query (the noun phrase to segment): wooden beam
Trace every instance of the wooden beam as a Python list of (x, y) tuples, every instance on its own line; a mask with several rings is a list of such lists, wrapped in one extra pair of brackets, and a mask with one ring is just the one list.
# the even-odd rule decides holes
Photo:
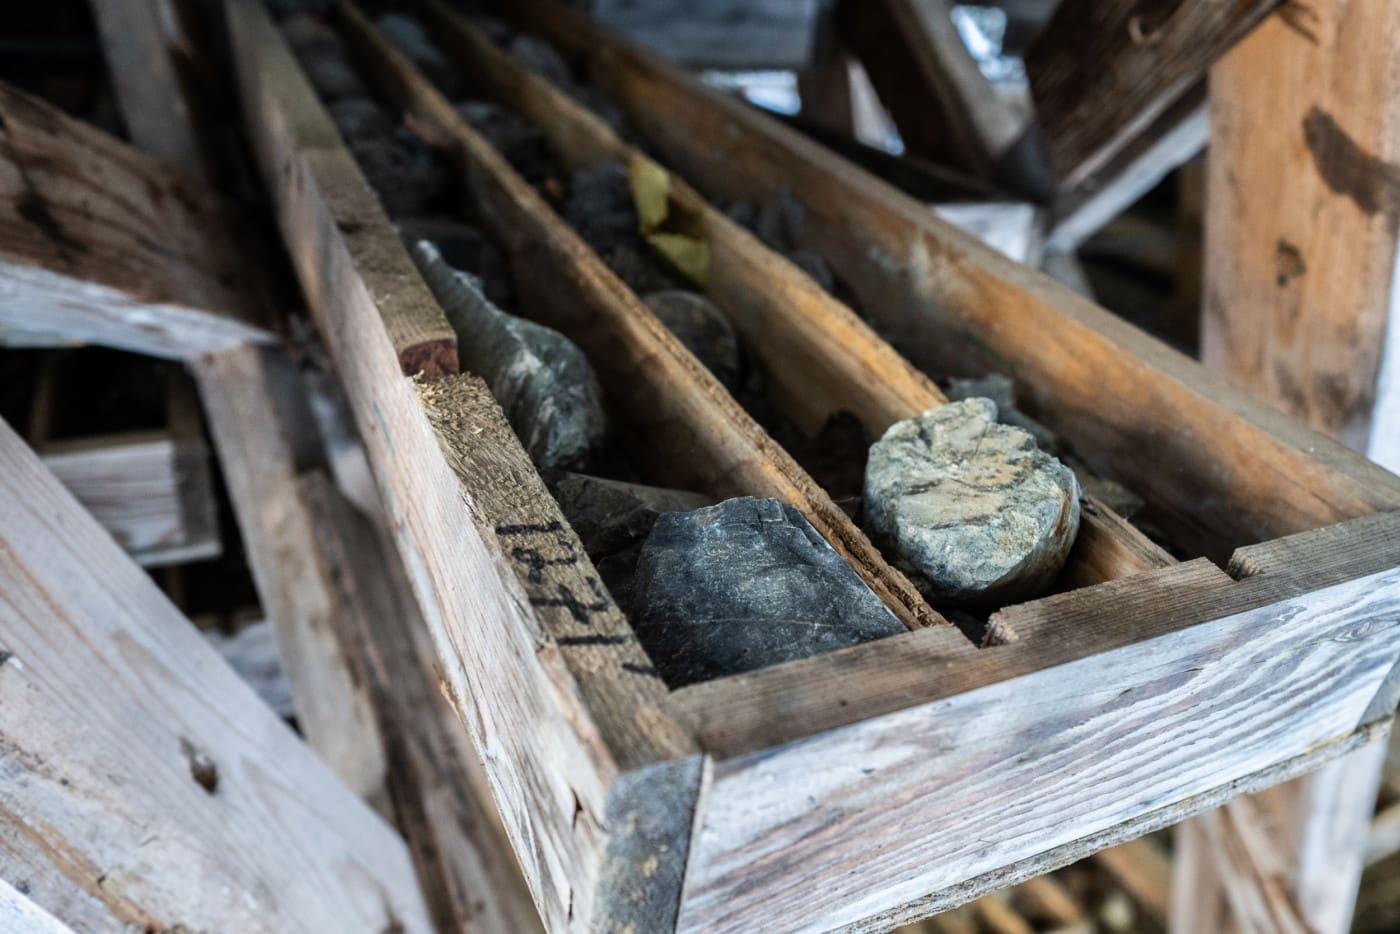
[(798, 69), (810, 59), (822, 4), (816, 0), (667, 0), (596, 0), (589, 9), (593, 16), (672, 59), (695, 66), (730, 69)]
[(1026, 68), (1044, 141), (1060, 189), (1076, 188), (1088, 174), (1100, 168), (1191, 87), (1199, 83), (1212, 65), (1278, 4), (1278, 0), (1182, 0), (1172, 3), (1100, 3), (1093, 0), (1063, 0), (1026, 56)]
[(143, 432), (63, 441), (45, 446), (43, 463), (135, 561), (144, 567), (156, 568), (217, 557), (222, 552), (207, 446), (200, 440), (178, 441), (165, 432)]
[[(1392, 301), (1396, 265), (1400, 143), (1400, 80), (1390, 66), (1400, 33), (1400, 9), (1386, 2), (1342, 0), (1282, 8), (1217, 65), (1211, 75), (1212, 140), (1207, 194), (1205, 304), (1202, 321), (1202, 358), (1242, 387), (1355, 448), (1366, 449), (1369, 436), (1387, 437), (1400, 426), (1373, 422), (1372, 412)], [(1364, 827), (1373, 807), (1381, 761), (1369, 749), (1260, 804), (1272, 822), (1289, 827), (1282, 871), (1302, 921), (1323, 934), (1346, 930), (1364, 858)], [(1226, 891), (1237, 918), (1245, 900), (1264, 902), (1257, 888), (1238, 883)], [(1200, 889), (1197, 901), (1217, 897)]]
[(73, 934), (72, 928), (61, 922), (27, 897), (27, 893), (19, 891), (4, 879), (0, 879), (0, 929), (33, 934)]
[[(1159, 923), (1165, 923), (1170, 913), (1170, 894), (1172, 890), (1172, 862), (1160, 846), (1150, 838), (1144, 837), (1103, 850), (1094, 858), (1134, 900), (1143, 911)], [(1212, 928), (1200, 927), (1202, 931)]]
[(1212, 139), (1207, 191), (1205, 295), (1202, 323), (1202, 358), (1239, 386), (1358, 450), (1366, 450), (1368, 438), (1395, 435), (1400, 424), (1371, 424), (1379, 370), (1390, 314), (1400, 204), (1400, 78), (1389, 65), (1400, 34), (1400, 8), (1383, 0), (1330, 1), (1285, 7), (1223, 60), (1211, 74)]
[(195, 125), (192, 103), (181, 80), (170, 47), (174, 38), (167, 31), (179, 28), (175, 0), (95, 0), (91, 4), (118, 107), (131, 140), (169, 166), (200, 182), (210, 181)]
[(951, 19), (952, 4), (946, 0), (844, 0), (836, 6), (837, 29), (842, 41), (859, 57), (896, 124), (908, 151), (986, 180), (995, 180), (1018, 195), (1044, 201), (1054, 189), (1031, 123), (999, 95), (965, 47)]
[(5, 736), (4, 781), (0, 783), (0, 876), (28, 889), (29, 897), (61, 921), (82, 929), (103, 930), (129, 925), (156, 929), (225, 930), (279, 929), (428, 931), (428, 920), (406, 849), (392, 829), (353, 795), (249, 689), (5, 424), (0, 427), (0, 539), (7, 555), (0, 601), (0, 732)]
[(63, 339), (95, 343), (162, 357), (182, 359), (245, 342), (264, 342), (274, 338), (264, 320), (248, 317), (246, 295), (260, 288), (258, 270), (240, 266), (239, 239), (248, 236), (230, 205), (174, 175), (155, 160), (29, 96), (0, 83), (0, 315), (0, 327), (43, 332)]

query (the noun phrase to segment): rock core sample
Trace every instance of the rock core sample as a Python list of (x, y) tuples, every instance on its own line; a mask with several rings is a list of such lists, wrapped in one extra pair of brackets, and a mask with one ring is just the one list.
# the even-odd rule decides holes
[(1079, 487), (1073, 471), (1038, 448), (1029, 432), (997, 423), (997, 405), (987, 398), (973, 398), (939, 407), (894, 425), (870, 448), (865, 477), (865, 522), (894, 565), (907, 572), (930, 600), (963, 603), (1003, 603), (1031, 595), (1048, 584), (1061, 569), (1077, 534)]

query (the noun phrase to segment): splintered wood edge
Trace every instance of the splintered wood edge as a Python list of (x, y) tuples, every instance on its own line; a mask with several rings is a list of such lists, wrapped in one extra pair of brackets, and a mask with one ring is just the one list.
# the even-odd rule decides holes
[[(16, 327), (42, 319), (45, 334), (183, 360), (237, 343), (275, 341), (262, 298), (270, 292), (270, 277), (255, 263), (241, 269), (246, 221), (233, 204), (170, 171), (155, 159), (41, 101), (0, 83), (0, 158), (18, 178), (6, 200), (0, 263), (4, 270), (0, 322)], [(140, 227), (139, 237), (124, 225)]]

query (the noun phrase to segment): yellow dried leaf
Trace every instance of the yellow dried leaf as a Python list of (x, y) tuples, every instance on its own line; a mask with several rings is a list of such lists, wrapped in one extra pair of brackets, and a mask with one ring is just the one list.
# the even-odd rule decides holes
[(651, 247), (663, 256), (683, 274), (697, 285), (703, 287), (707, 279), (710, 263), (710, 248), (705, 241), (684, 235), (671, 233), (650, 233), (646, 238)]
[(628, 174), (631, 191), (638, 218), (640, 232), (647, 234), (653, 232), (665, 222), (668, 213), (669, 175), (662, 167), (648, 159), (634, 158), (629, 165)]

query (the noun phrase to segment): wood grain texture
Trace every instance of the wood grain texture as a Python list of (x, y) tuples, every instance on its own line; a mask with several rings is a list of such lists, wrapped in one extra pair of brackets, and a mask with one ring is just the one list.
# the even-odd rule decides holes
[[(679, 773), (694, 767), (693, 742), (661, 709), (664, 690), (612, 602), (597, 595), (596, 575), (483, 384), (468, 378), (406, 380), (386, 326), (386, 311), (407, 303), (437, 309), (285, 44), (259, 4), (227, 0), (228, 15), (248, 129), (298, 274), (346, 392), (380, 489), (390, 527), (433, 643), (439, 682), (484, 760), (491, 792), (547, 929), (588, 928), (609, 910), (596, 886), (608, 870), (608, 847), (628, 829), (606, 819), (637, 790), (622, 784), (620, 775), (655, 764)], [(647, 907), (677, 895), (658, 887)], [(683, 859), (684, 841), (674, 841), (669, 859)]]
[(201, 441), (177, 441), (165, 433), (135, 433), (69, 441), (47, 445), (42, 458), (46, 467), (140, 566), (154, 568), (218, 557), (222, 551), (207, 446)]
[(275, 931), (290, 930), (429, 930), (406, 848), (387, 824), (354, 796), (248, 688), (135, 564), (130, 561), (5, 424), (0, 424), (0, 492), (8, 506), (0, 514), (6, 580), (0, 601), (0, 731), (5, 749), (0, 786), (0, 876), (25, 885), (31, 899), (62, 921), (84, 930), (109, 930), (128, 924), (156, 929)]
[[(527, 316), (566, 334), (595, 362), (599, 379), (650, 482), (702, 492), (718, 500), (734, 496), (772, 497), (794, 506), (910, 629), (944, 623), (904, 575), (890, 566), (846, 514), (747, 413), (523, 178), (466, 122), (450, 103), (347, 2), (338, 7), (349, 37), (376, 83), (433, 144), (447, 152), (467, 181), (466, 194), (473, 212), (510, 257), (521, 305)], [(541, 268), (557, 271), (551, 278), (539, 275)]]
[(386, 762), (381, 737), (376, 729), (367, 685), (353, 673), (351, 657), (359, 648), (340, 639), (339, 626), (367, 610), (346, 596), (336, 577), (338, 571), (320, 547), (324, 535), (298, 485), (298, 473), (317, 459), (315, 428), (300, 392), (299, 376), (282, 348), (246, 346), (202, 357), (194, 369), (231, 503), (263, 610), (276, 630), (278, 649), (290, 686), (299, 726), (311, 745), (350, 787), (369, 799), (382, 792)]
[(0, 878), (0, 929), (27, 932), (31, 934), (72, 934), (72, 928), (56, 919), (5, 880)]
[(923, 369), (952, 375), (996, 371), (1014, 373), (1026, 409), (1066, 438), (1091, 468), (1144, 496), (1183, 547), (1223, 558), (1241, 542), (1261, 541), (1400, 505), (1400, 487), (1393, 476), (1226, 385), (1224, 380), (1040, 273), (1020, 267), (933, 216), (925, 208), (753, 110), (706, 89), (684, 74), (609, 36), (554, 3), (523, 0), (502, 11), (589, 64), (594, 77), (624, 105), (635, 126), (668, 164), (711, 193), (761, 202), (788, 190), (800, 193), (806, 209), (806, 244), (822, 253), (857, 293), (867, 314), (898, 349)]
[[(748, 930), (759, 920), (783, 919), (785, 929), (837, 928), (1156, 810), (1354, 733), (1397, 659), (1400, 572), (1391, 568), (1237, 613), (1210, 614), (1210, 621), (1147, 638), (1150, 626), (1129, 644), (974, 689), (785, 746), (719, 762), (691, 859), (678, 930)], [(1027, 607), (1024, 628), (1091, 625), (1087, 616), (1051, 598)], [(1129, 610), (1114, 623), (1137, 629)], [(979, 665), (964, 661), (948, 680)]]
[(1087, 174), (1099, 168), (1175, 100), (1204, 77), (1211, 66), (1279, 4), (1277, 0), (1142, 0), (1109, 4), (1085, 0), (1063, 0), (1026, 55), (1026, 69), (1046, 145), (1062, 187), (1075, 187)]
[(185, 358), (240, 343), (272, 340), (266, 321), (248, 311), (247, 293), (259, 288), (256, 270), (241, 269), (238, 238), (247, 234), (232, 206), (181, 179), (148, 156), (8, 86), (0, 85), (0, 312), (0, 324), (162, 357)]
[(1400, 8), (1380, 0), (1330, 0), (1288, 8), (1271, 18), (1216, 66), (1211, 75), (1212, 156), (1208, 167), (1205, 290), (1201, 340), (1203, 360), (1238, 385), (1352, 447), (1366, 449), (1396, 261), (1396, 227), (1400, 209), (1400, 80), (1392, 53), (1400, 36)]

